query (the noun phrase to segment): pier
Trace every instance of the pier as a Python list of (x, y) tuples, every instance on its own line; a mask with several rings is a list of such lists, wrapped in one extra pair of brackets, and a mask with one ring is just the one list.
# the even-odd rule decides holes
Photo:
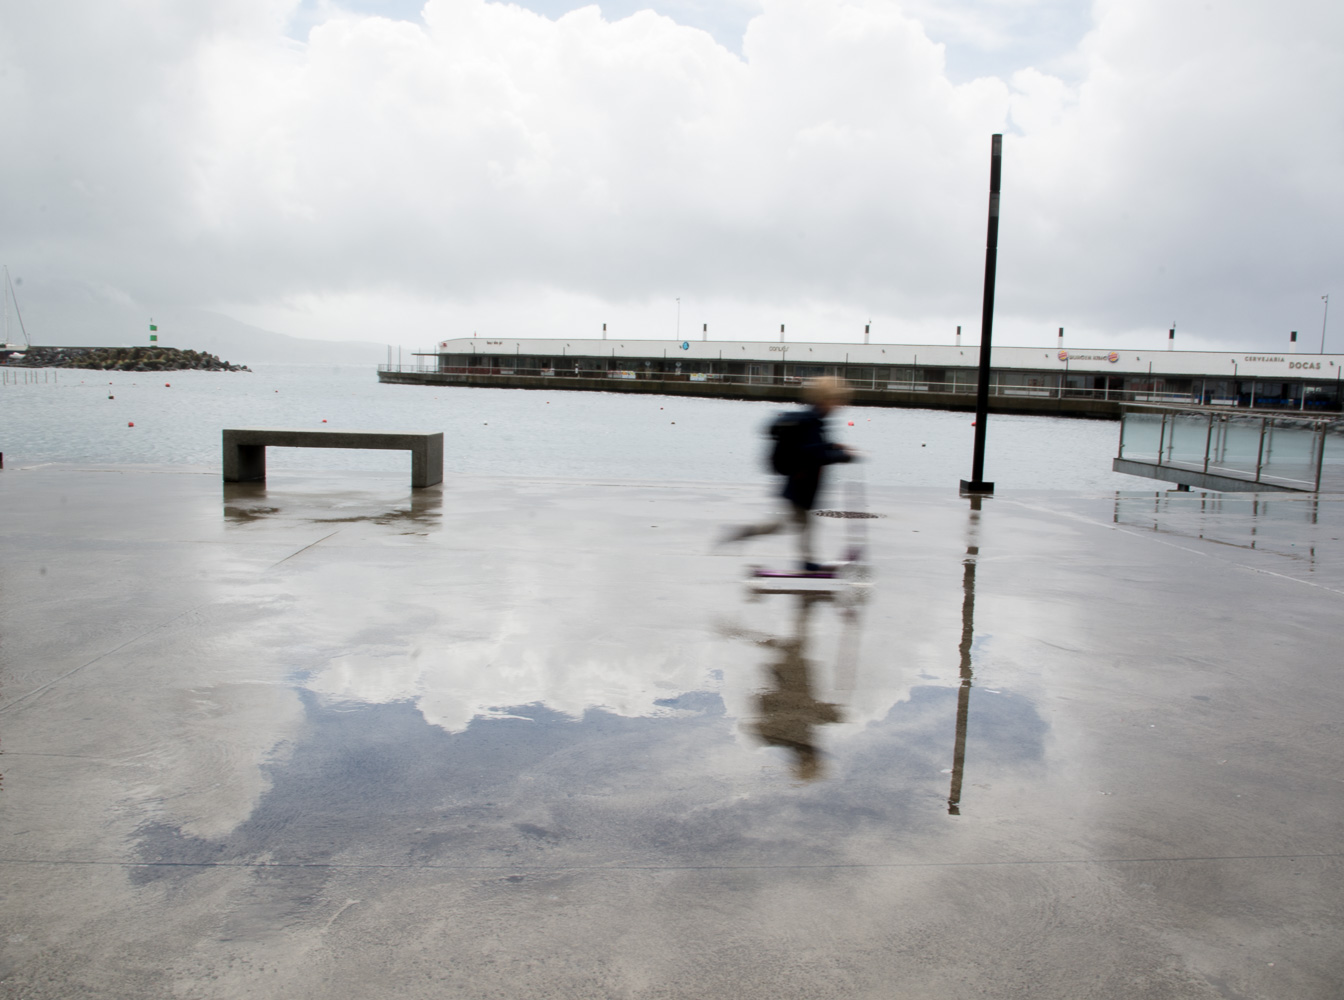
[[(442, 341), (431, 351), (417, 352), (417, 363), (379, 365), (378, 380), (388, 384), (482, 386), (528, 389), (649, 393), (783, 401), (796, 399), (798, 388), (808, 377), (843, 377), (853, 389), (855, 404), (974, 411), (980, 378), (977, 346), (965, 345), (725, 341), (706, 339), (674, 341), (461, 338)], [(1344, 355), (1251, 354), (1224, 352), (1068, 350), (996, 345), (990, 352), (988, 402), (990, 412), (1118, 419), (1125, 405), (1215, 405), (1244, 410), (1290, 410), (1308, 414), (1344, 412)]]
[[(595, 370), (544, 374), (446, 372), (422, 366), (379, 366), (378, 379), (387, 384), (441, 386), (448, 385), (556, 391), (591, 391), (791, 402), (798, 401), (802, 377), (729, 376), (718, 379), (697, 379), (674, 373), (655, 373), (616, 377)], [(1028, 392), (1019, 387), (1003, 386), (991, 390), (990, 412), (1118, 419), (1122, 411), (1121, 401), (1068, 393), (1060, 389)], [(977, 403), (974, 385), (967, 391), (964, 383), (870, 384), (852, 384), (852, 405), (974, 411)]]

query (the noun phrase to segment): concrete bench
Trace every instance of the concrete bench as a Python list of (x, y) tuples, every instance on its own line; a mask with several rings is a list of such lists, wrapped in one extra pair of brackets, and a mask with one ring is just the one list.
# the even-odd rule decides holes
[(422, 488), (441, 483), (443, 478), (443, 433), (320, 430), (241, 428), (222, 430), (223, 482), (265, 481), (266, 475), (265, 450), (267, 446), (283, 447), (409, 450), (412, 456), (412, 488)]

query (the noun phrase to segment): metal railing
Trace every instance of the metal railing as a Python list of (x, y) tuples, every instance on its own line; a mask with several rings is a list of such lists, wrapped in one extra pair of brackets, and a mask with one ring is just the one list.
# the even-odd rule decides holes
[(1118, 458), (1164, 467), (1319, 492), (1324, 479), (1344, 479), (1344, 419), (1293, 414), (1250, 414), (1200, 408), (1143, 408), (1123, 413)]
[[(562, 364), (551, 368), (533, 368), (498, 366), (463, 366), (441, 367), (437, 365), (379, 364), (379, 372), (435, 375), (447, 379), (518, 378), (556, 379), (573, 378), (678, 382), (703, 382), (730, 385), (801, 385), (805, 377), (744, 373), (724, 373), (659, 371), (637, 367), (621, 369), (570, 367)], [(1089, 388), (1070, 386), (1057, 379), (1054, 384), (1027, 384), (1005, 380), (996, 372), (991, 381), (990, 396), (1004, 398), (1071, 399), (1133, 404), (1198, 405), (1204, 402), (1200, 391), (1171, 391), (1155, 388), (1129, 389), (1109, 388)], [(978, 381), (973, 375), (944, 380), (909, 378), (857, 378), (845, 374), (846, 383), (855, 388), (880, 392), (975, 395)], [(1236, 400), (1227, 400), (1228, 408), (1235, 408)], [(1295, 410), (1300, 402), (1295, 400), (1290, 403)]]

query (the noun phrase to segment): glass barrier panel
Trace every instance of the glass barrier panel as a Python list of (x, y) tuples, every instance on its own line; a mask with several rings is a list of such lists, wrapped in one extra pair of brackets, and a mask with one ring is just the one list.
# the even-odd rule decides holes
[(1262, 479), (1280, 480), (1290, 485), (1310, 487), (1314, 485), (1318, 442), (1319, 438), (1316, 427), (1308, 422), (1295, 419), (1270, 419), (1266, 432), (1261, 475)]
[(1205, 448), (1208, 437), (1209, 418), (1201, 414), (1182, 414), (1172, 413), (1168, 417), (1163, 456), (1163, 463), (1203, 468)]
[(1321, 469), (1321, 492), (1344, 492), (1344, 422), (1337, 421), (1328, 425), (1324, 437), (1324, 451)]
[(1260, 445), (1262, 418), (1229, 415), (1216, 421), (1210, 445), (1209, 471), (1232, 475), (1241, 478), (1254, 478), (1256, 472)]
[(1157, 461), (1163, 426), (1163, 416), (1159, 414), (1137, 413), (1125, 413), (1122, 418), (1120, 450), (1119, 457), (1136, 461)]

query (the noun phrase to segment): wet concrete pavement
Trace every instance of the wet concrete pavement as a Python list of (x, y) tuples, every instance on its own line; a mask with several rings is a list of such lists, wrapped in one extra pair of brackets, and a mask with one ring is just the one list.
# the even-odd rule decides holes
[(215, 473), (50, 467), (1, 473), (0, 866), (0, 985), (13, 997), (1027, 997), (1334, 998), (1344, 993), (1340, 629), (1344, 619), (1344, 500), (1164, 493), (1000, 496), (973, 507), (950, 491), (870, 491), (871, 518), (820, 521), (827, 546), (865, 530), (874, 568), (867, 594), (751, 596), (741, 578), (747, 561), (783, 562), (785, 538), (712, 554), (715, 528), (762, 512), (757, 487), (475, 479), (412, 492), (399, 478), (294, 476), (222, 488)]

